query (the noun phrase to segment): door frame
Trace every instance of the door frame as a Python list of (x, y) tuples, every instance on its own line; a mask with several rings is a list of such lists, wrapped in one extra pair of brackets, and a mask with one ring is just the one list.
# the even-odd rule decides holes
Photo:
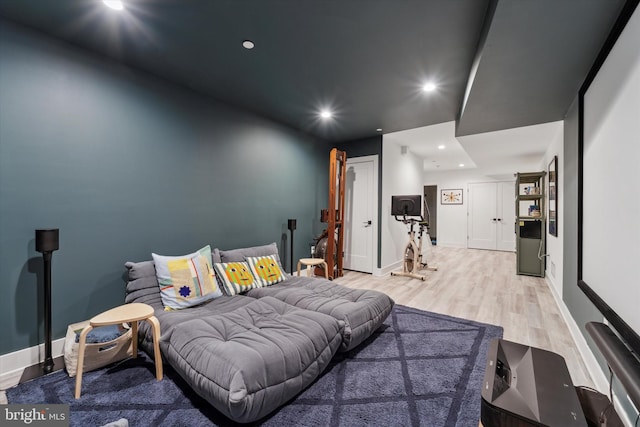
[[(379, 249), (379, 235), (380, 231), (379, 214), (379, 155), (371, 155), (356, 157), (348, 157), (348, 151), (346, 166), (348, 171), (349, 166), (355, 163), (363, 163), (372, 162), (373, 164), (372, 212), (372, 226), (373, 232), (371, 248), (372, 264), (372, 275), (381, 276), (381, 270), (378, 266), (380, 250)], [(345, 227), (348, 227), (345, 222)]]

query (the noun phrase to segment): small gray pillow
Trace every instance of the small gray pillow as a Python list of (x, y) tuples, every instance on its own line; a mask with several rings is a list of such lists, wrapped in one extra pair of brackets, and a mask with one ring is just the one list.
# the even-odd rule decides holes
[(257, 257), (262, 256), (275, 255), (278, 262), (282, 264), (279, 256), (277, 244), (274, 242), (268, 245), (258, 246), (228, 250), (218, 250), (221, 261), (225, 263), (232, 262), (244, 262), (246, 257)]

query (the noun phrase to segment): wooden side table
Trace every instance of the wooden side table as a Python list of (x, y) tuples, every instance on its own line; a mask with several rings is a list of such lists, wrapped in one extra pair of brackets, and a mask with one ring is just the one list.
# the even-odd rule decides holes
[(323, 266), (325, 274), (325, 278), (328, 279), (328, 266), (324, 259), (320, 258), (303, 258), (298, 261), (297, 268), (297, 275), (300, 276), (301, 264), (307, 266), (307, 275), (311, 277), (312, 266)]
[(90, 319), (89, 324), (83, 330), (80, 335), (75, 390), (75, 398), (79, 399), (81, 392), (81, 386), (83, 371), (85, 347), (87, 334), (95, 327), (126, 323), (130, 323), (132, 331), (132, 357), (136, 359), (137, 355), (138, 321), (145, 320), (151, 324), (153, 332), (154, 350), (156, 373), (157, 380), (162, 380), (163, 376), (162, 367), (162, 361), (159, 347), (160, 331), (160, 327), (159, 322), (154, 315), (154, 311), (152, 307), (146, 304), (140, 303), (131, 303), (114, 308), (97, 315)]

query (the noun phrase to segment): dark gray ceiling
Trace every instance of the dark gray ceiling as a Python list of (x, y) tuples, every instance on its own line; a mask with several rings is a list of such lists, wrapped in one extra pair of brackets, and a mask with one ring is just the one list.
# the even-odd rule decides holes
[[(562, 120), (617, 16), (625, 0), (195, 0), (123, 0), (125, 11), (119, 13), (106, 8), (100, 0), (0, 0), (0, 16), (29, 26), (238, 107), (242, 107), (330, 141), (342, 141), (375, 135), (378, 127), (386, 133), (459, 119), (456, 134), (463, 135)], [(336, 117), (325, 123), (316, 114), (323, 108), (333, 108)], [(421, 84), (427, 80), (437, 81), (438, 89), (430, 94), (421, 92)], [(256, 42), (254, 50), (246, 50), (240, 45), (245, 38)]]

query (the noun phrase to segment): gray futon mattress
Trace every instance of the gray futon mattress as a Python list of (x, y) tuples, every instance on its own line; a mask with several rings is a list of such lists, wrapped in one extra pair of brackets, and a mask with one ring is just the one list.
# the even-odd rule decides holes
[(329, 315), (344, 322), (343, 339), (340, 351), (348, 351), (359, 345), (375, 331), (384, 321), (391, 312), (394, 302), (390, 297), (383, 293), (377, 291), (362, 289), (351, 289), (322, 278), (298, 276), (288, 276), (286, 280), (274, 285), (250, 290), (246, 295), (256, 298), (261, 298), (270, 296), (297, 307)]
[[(176, 311), (164, 311), (152, 261), (140, 263), (126, 263), (129, 273), (126, 302), (143, 302), (153, 306), (161, 327), (161, 339), (160, 346), (163, 358), (182, 376), (195, 391), (233, 421), (246, 423), (262, 418), (289, 400), (312, 383), (327, 366), (341, 344), (344, 324), (331, 316), (294, 307), (274, 298), (255, 299), (242, 296), (222, 296), (200, 306)], [(153, 353), (152, 338), (150, 329), (145, 322), (140, 324), (141, 345), (149, 355)]]

